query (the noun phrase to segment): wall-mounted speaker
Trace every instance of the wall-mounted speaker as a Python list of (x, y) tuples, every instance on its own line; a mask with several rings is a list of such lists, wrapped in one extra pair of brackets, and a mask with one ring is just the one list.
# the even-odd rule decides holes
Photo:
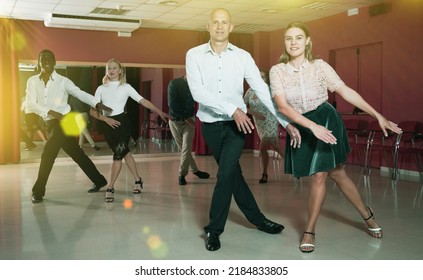
[(369, 8), (369, 12), (370, 16), (374, 16), (384, 14), (390, 11), (391, 7), (391, 5), (386, 3), (382, 3), (377, 5), (371, 6)]

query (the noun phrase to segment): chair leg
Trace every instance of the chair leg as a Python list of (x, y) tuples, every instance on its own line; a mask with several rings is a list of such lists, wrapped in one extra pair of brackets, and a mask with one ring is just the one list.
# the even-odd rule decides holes
[(371, 151), (371, 146), (370, 146), (366, 148), (366, 153), (364, 165), (364, 174), (368, 176), (370, 175), (371, 168), (370, 167), (370, 162), (372, 150)]
[(416, 159), (416, 163), (417, 167), (420, 177), (421, 180), (423, 180), (423, 164), (421, 155), (418, 151), (415, 155)]
[(397, 180), (399, 176), (398, 163), (399, 147), (402, 134), (399, 134), (396, 138), (393, 154), (393, 158), (392, 177), (393, 180)]
[(359, 147), (357, 150), (358, 158), (360, 166), (364, 167), (363, 158)]
[(393, 159), (392, 176), (392, 180), (397, 180), (399, 176), (398, 163), (398, 153), (397, 149), (396, 149), (393, 154)]
[(366, 147), (365, 153), (364, 170), (364, 174), (368, 176), (370, 175), (370, 170), (371, 172), (370, 165), (371, 165), (370, 162), (372, 150), (372, 145), (373, 141), (374, 133), (372, 130), (369, 134)]

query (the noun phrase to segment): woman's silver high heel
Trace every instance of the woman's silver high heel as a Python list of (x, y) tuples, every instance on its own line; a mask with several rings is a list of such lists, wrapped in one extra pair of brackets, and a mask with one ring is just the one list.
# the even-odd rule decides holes
[(114, 202), (114, 192), (115, 192), (114, 188), (110, 188), (112, 189), (107, 189), (106, 192), (105, 202), (110, 203), (110, 202)]
[[(381, 227), (373, 228), (368, 227), (368, 229), (370, 233), (371, 236), (375, 238), (382, 238), (383, 234), (382, 229)], [(368, 218), (364, 218), (364, 221), (367, 221), (374, 217), (374, 215), (371, 208), (369, 207), (367, 207), (367, 209), (370, 215)]]

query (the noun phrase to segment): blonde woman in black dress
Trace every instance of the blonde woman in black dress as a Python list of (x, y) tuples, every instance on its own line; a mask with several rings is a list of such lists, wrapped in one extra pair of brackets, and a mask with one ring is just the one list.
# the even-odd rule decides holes
[(105, 202), (114, 202), (114, 185), (121, 170), (123, 158), (134, 178), (135, 184), (133, 191), (134, 194), (140, 194), (143, 187), (143, 181), (137, 170), (136, 163), (130, 151), (128, 146), (131, 136), (131, 125), (128, 117), (124, 110), (126, 102), (130, 98), (147, 108), (158, 114), (164, 120), (171, 118), (168, 114), (164, 113), (148, 100), (144, 98), (130, 85), (126, 81), (125, 69), (118, 60), (112, 59), (107, 62), (106, 69), (106, 73), (103, 79), (103, 84), (97, 88), (95, 95), (96, 100), (104, 104), (108, 104), (113, 111), (109, 112), (103, 111), (102, 115), (91, 109), (91, 115), (105, 122), (104, 129), (106, 140), (113, 153), (113, 161), (111, 171), (111, 177), (106, 192)]

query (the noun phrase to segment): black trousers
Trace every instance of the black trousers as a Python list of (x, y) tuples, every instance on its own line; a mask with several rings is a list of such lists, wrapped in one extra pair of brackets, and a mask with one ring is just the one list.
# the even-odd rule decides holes
[(264, 221), (265, 217), (259, 209), (255, 199), (247, 184), (244, 179), (239, 161), (245, 142), (245, 136), (243, 132), (239, 132), (235, 122), (233, 121), (223, 121), (225, 122), (206, 123), (202, 122), (202, 131), (204, 138), (214, 157), (218, 165), (217, 182), (214, 189), (209, 215), (210, 221), (208, 225), (204, 227), (205, 233), (212, 232), (220, 234), (224, 231), (224, 227), (228, 216), (231, 202), (233, 196), (237, 205), (248, 221), (255, 225), (259, 225)]
[(52, 120), (47, 123), (47, 128), (49, 132), (49, 136), (41, 156), (41, 160), (38, 173), (38, 177), (32, 189), (32, 193), (38, 196), (44, 196), (45, 194), (47, 181), (52, 169), (55, 160), (61, 148), (75, 161), (94, 184), (99, 185), (104, 185), (108, 183), (104, 176), (100, 174), (95, 165), (79, 146), (76, 138), (72, 136), (65, 136), (58, 120)]

